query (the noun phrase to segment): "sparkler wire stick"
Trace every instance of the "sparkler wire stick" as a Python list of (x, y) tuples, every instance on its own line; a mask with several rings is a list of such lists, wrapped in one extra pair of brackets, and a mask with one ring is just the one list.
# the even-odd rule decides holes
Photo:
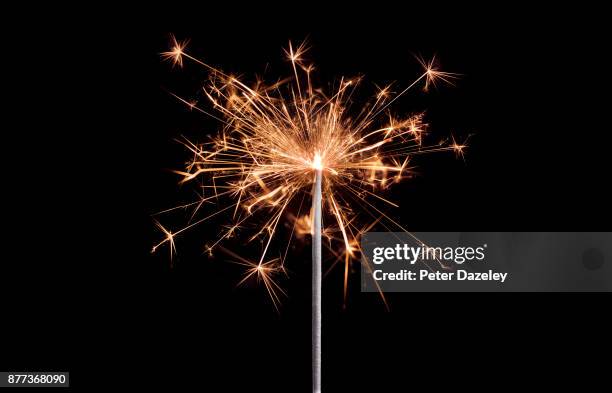
[(312, 260), (312, 375), (313, 393), (321, 393), (321, 289), (322, 266), (321, 237), (321, 215), (322, 193), (321, 188), (322, 184), (322, 172), (321, 168), (316, 168), (316, 175), (313, 197), (313, 223)]

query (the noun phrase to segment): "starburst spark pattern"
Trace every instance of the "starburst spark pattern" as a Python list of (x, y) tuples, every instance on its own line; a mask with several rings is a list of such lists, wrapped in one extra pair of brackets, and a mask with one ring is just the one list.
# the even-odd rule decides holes
[[(201, 89), (208, 104), (207, 109), (190, 100), (174, 95), (190, 109), (199, 111), (218, 120), (223, 125), (217, 136), (207, 143), (196, 143), (186, 139), (180, 141), (194, 156), (183, 170), (177, 171), (183, 183), (204, 178), (204, 194), (196, 201), (180, 208), (192, 207), (195, 216), (206, 201), (225, 201), (215, 212), (193, 220), (186, 226), (172, 233), (159, 225), (166, 236), (154, 248), (154, 251), (168, 241), (173, 252), (175, 237), (219, 214), (232, 216), (232, 225), (206, 248), (209, 253), (239, 228), (250, 224), (255, 229), (247, 240), (261, 239), (263, 245), (258, 262), (239, 261), (248, 269), (243, 281), (254, 275), (263, 282), (275, 305), (279, 303), (282, 291), (273, 276), (284, 269), (290, 242), (312, 233), (308, 227), (312, 216), (304, 202), (311, 195), (316, 171), (321, 171), (323, 178), (322, 200), (325, 223), (323, 233), (332, 260), (329, 266), (344, 263), (344, 295), (346, 299), (350, 264), (358, 259), (360, 252), (360, 235), (375, 225), (381, 225), (386, 229), (405, 229), (386, 214), (382, 205), (399, 206), (383, 196), (385, 189), (410, 175), (410, 159), (419, 154), (443, 151), (450, 151), (462, 157), (465, 146), (454, 139), (427, 146), (423, 143), (427, 128), (422, 112), (400, 118), (392, 116), (388, 111), (389, 105), (420, 83), (425, 91), (438, 82), (452, 82), (458, 75), (438, 70), (434, 61), (419, 60), (425, 71), (400, 93), (392, 94), (390, 85), (382, 88), (365, 104), (355, 105), (353, 97), (362, 78), (340, 78), (333, 90), (327, 93), (312, 84), (313, 66), (304, 60), (307, 47), (303, 44), (296, 47), (290, 42), (285, 52), (291, 66), (292, 76), (268, 85), (259, 80), (251, 85), (205, 63), (185, 52), (186, 44), (173, 39), (171, 51), (162, 53), (162, 57), (181, 67), (185, 58), (202, 66), (209, 72), (207, 84)], [(291, 227), (283, 257), (271, 258), (270, 244), (286, 221)]]

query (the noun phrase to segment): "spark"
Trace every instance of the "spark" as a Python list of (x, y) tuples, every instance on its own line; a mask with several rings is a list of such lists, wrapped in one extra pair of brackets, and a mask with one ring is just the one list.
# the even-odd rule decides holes
[(451, 142), (450, 146), (455, 153), (455, 154), (459, 159), (459, 157), (465, 160), (464, 151), (466, 147), (467, 147), (466, 142), (461, 143), (461, 144), (457, 142), (454, 136), (455, 135), (451, 135), (452, 142)]
[(176, 253), (176, 249), (174, 240), (174, 236), (172, 232), (166, 229), (163, 225), (156, 221), (156, 225), (165, 236), (165, 239), (161, 242), (154, 246), (151, 251), (152, 253), (156, 252), (157, 248), (160, 246), (164, 243), (168, 242), (169, 244), (170, 255), (170, 259), (172, 259), (172, 256)]
[(311, 194), (317, 172), (322, 175), (322, 200), (325, 225), (322, 232), (326, 246), (336, 261), (344, 261), (344, 300), (347, 292), (349, 265), (360, 258), (360, 236), (376, 224), (388, 230), (395, 228), (406, 230), (382, 211), (384, 206), (397, 207), (396, 203), (381, 196), (388, 187), (410, 176), (412, 159), (416, 155), (431, 152), (450, 151), (462, 158), (466, 144), (455, 141), (428, 145), (424, 143), (428, 131), (423, 112), (401, 117), (393, 117), (386, 108), (421, 82), (425, 90), (439, 82), (452, 84), (459, 74), (440, 71), (435, 58), (428, 61), (418, 58), (424, 72), (397, 94), (392, 93), (390, 85), (378, 89), (372, 99), (355, 109), (355, 93), (363, 78), (341, 79), (328, 94), (312, 84), (313, 67), (306, 59), (307, 46), (303, 43), (295, 47), (290, 41), (285, 54), (291, 66), (292, 76), (267, 85), (259, 79), (251, 85), (240, 78), (222, 72), (186, 52), (186, 42), (172, 37), (171, 49), (161, 56), (181, 67), (185, 58), (209, 70), (208, 81), (200, 91), (209, 103), (207, 109), (200, 108), (198, 101), (170, 93), (189, 108), (218, 120), (222, 126), (217, 136), (207, 143), (182, 142), (193, 155), (183, 170), (176, 171), (182, 183), (204, 178), (201, 200), (181, 207), (201, 209), (203, 202), (217, 201), (221, 205), (215, 213), (193, 222), (173, 233), (158, 224), (165, 237), (152, 251), (167, 242), (175, 253), (175, 236), (225, 211), (232, 212), (232, 224), (225, 227), (216, 240), (206, 245), (206, 252), (210, 254), (222, 241), (235, 235), (237, 229), (253, 231), (246, 241), (260, 240), (262, 249), (258, 262), (251, 262), (231, 253), (247, 269), (241, 283), (254, 276), (263, 283), (275, 306), (280, 302), (281, 289), (276, 280), (277, 273), (283, 271), (287, 252), (280, 258), (267, 257), (273, 239), (287, 235), (278, 229), (280, 221), (292, 226), (288, 242), (312, 236), (312, 211), (302, 211), (302, 201)]
[(427, 61), (421, 57), (416, 57), (421, 66), (424, 68), (426, 76), (426, 81), (424, 87), (424, 91), (428, 91), (431, 85), (435, 87), (437, 82), (440, 81), (454, 86), (454, 80), (458, 78), (461, 74), (440, 71), (436, 61), (435, 55), (430, 59), (432, 60)]
[(274, 305), (277, 310), (282, 296), (286, 296), (286, 294), (282, 288), (274, 281), (274, 276), (286, 272), (283, 266), (279, 264), (279, 257), (266, 262), (260, 262), (258, 263), (250, 261), (225, 248), (221, 247), (221, 250), (236, 260), (233, 262), (246, 268), (246, 269), (241, 280), (236, 284), (239, 286), (244, 284), (253, 278), (262, 283), (272, 300)]
[(175, 36), (171, 36), (172, 46), (170, 51), (162, 52), (161, 55), (163, 59), (171, 61), (175, 65), (181, 67), (183, 66), (183, 60), (184, 50), (188, 43), (188, 41), (178, 41)]

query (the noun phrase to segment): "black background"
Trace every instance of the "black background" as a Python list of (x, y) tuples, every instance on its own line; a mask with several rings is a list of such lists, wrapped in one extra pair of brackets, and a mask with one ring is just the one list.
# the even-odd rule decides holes
[[(74, 388), (114, 384), (183, 386), (220, 391), (310, 391), (310, 268), (296, 257), (280, 314), (276, 313), (261, 288), (236, 288), (241, 269), (202, 254), (204, 241), (219, 235), (215, 225), (202, 227), (177, 242), (178, 255), (172, 268), (165, 250), (152, 256), (148, 251), (159, 238), (150, 215), (192, 195), (187, 187), (179, 188), (169, 169), (177, 169), (188, 157), (172, 139), (182, 134), (192, 136), (215, 130), (215, 122), (188, 111), (164, 91), (192, 94), (207, 75), (191, 65), (180, 71), (160, 61), (159, 52), (167, 49), (169, 34), (191, 39), (190, 52), (228, 71), (248, 75), (261, 72), (268, 62), (277, 75), (289, 71), (281, 53), (288, 40), (308, 39), (313, 49), (307, 55), (317, 66), (321, 82), (343, 75), (366, 74), (365, 84), (394, 81), (406, 86), (420, 70), (411, 53), (437, 54), (444, 69), (464, 74), (455, 87), (408, 95), (394, 106), (395, 114), (426, 108), (433, 134), (472, 135), (464, 164), (449, 153), (417, 159), (420, 177), (397, 186), (390, 195), (403, 205), (395, 214), (403, 225), (413, 231), (592, 231), (609, 229), (609, 202), (604, 190), (609, 180), (609, 139), (605, 105), (604, 29), (595, 10), (513, 8), (401, 9), (396, 6), (372, 5), (358, 11), (312, 5), (287, 9), (269, 4), (254, 10), (237, 7), (140, 9), (86, 12), (73, 24), (51, 23), (28, 31), (39, 45), (31, 49), (53, 65), (29, 62), (27, 97), (39, 93), (43, 97), (21, 117), (22, 133), (13, 145), (8, 180), (19, 205), (7, 204), (7, 256), (1, 278), (3, 344), (0, 356), (4, 370), (69, 370)], [(610, 350), (609, 296), (605, 294), (389, 294), (390, 313), (375, 294), (361, 294), (354, 284), (346, 311), (342, 309), (340, 277), (332, 274), (324, 283), (323, 384), (325, 391), (404, 391), (422, 382), (435, 387), (443, 383), (494, 388), (508, 384), (592, 383), (601, 378)]]

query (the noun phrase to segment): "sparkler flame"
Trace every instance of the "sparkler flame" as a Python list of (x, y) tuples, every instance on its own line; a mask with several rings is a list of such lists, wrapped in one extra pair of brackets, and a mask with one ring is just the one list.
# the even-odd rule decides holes
[(319, 153), (315, 153), (314, 157), (312, 161), (312, 166), (314, 170), (320, 171), (323, 169), (323, 165), (322, 158)]
[[(208, 82), (201, 90), (216, 113), (203, 109), (194, 101), (175, 96), (191, 110), (199, 111), (218, 120), (223, 126), (217, 137), (210, 142), (199, 144), (186, 140), (181, 141), (193, 156), (184, 170), (176, 172), (184, 183), (202, 177), (208, 180), (203, 187), (206, 192), (198, 201), (180, 207), (193, 207), (193, 218), (204, 203), (214, 200), (228, 201), (217, 212), (201, 218), (172, 233), (159, 225), (165, 236), (152, 250), (169, 241), (172, 252), (176, 236), (221, 213), (231, 213), (234, 224), (206, 249), (210, 252), (239, 227), (255, 221), (256, 229), (250, 240), (263, 239), (263, 249), (258, 262), (240, 262), (248, 268), (244, 280), (254, 275), (263, 281), (275, 305), (279, 303), (282, 291), (272, 275), (283, 269), (289, 246), (282, 257), (266, 260), (272, 239), (277, 235), (279, 223), (288, 216), (294, 217), (288, 243), (310, 231), (303, 228), (313, 215), (302, 210), (304, 200), (312, 189), (316, 172), (321, 171), (323, 178), (323, 213), (331, 217), (323, 231), (334, 265), (338, 262), (345, 263), (344, 292), (346, 297), (349, 266), (360, 253), (359, 239), (361, 234), (378, 224), (389, 230), (390, 225), (405, 230), (382, 211), (379, 203), (398, 206), (382, 196), (382, 192), (408, 175), (410, 159), (415, 155), (446, 150), (462, 156), (466, 143), (443, 142), (429, 146), (422, 145), (427, 129), (423, 112), (400, 118), (392, 117), (387, 110), (388, 106), (423, 80), (425, 91), (438, 82), (451, 83), (457, 74), (440, 71), (433, 60), (418, 59), (425, 70), (415, 81), (394, 97), (390, 85), (380, 89), (373, 99), (355, 111), (351, 98), (361, 79), (341, 79), (331, 95), (315, 87), (311, 81), (313, 67), (305, 62), (306, 44), (294, 48), (291, 42), (286, 52), (293, 71), (292, 77), (267, 85), (260, 81), (250, 86), (186, 53), (186, 42), (179, 42), (173, 37), (171, 50), (161, 56), (180, 67), (187, 58), (210, 71)], [(359, 226), (365, 215), (369, 225)], [(261, 226), (254, 217), (265, 217)]]

